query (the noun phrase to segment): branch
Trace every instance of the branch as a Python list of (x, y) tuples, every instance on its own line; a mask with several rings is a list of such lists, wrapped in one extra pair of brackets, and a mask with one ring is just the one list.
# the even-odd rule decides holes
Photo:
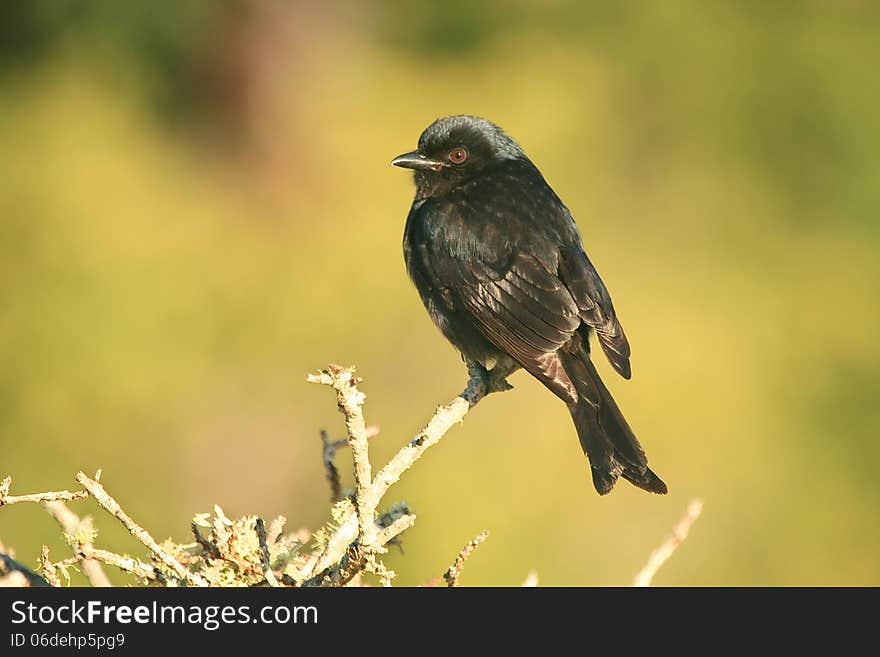
[(691, 527), (701, 514), (703, 504), (701, 500), (697, 499), (691, 501), (685, 514), (674, 528), (671, 536), (662, 544), (652, 552), (646, 565), (636, 575), (633, 582), (634, 587), (645, 587), (650, 586), (653, 579), (657, 572), (672, 555), (678, 547), (687, 537)]
[[(382, 514), (378, 507), (391, 486), (487, 393), (510, 388), (503, 380), (493, 381), (482, 367), (468, 364), (470, 378), (464, 391), (446, 405), (437, 409), (423, 429), (399, 451), (375, 476), (369, 457), (368, 442), (378, 431), (365, 423), (363, 412), (365, 396), (358, 388), (359, 380), (352, 369), (333, 365), (307, 380), (333, 388), (346, 425), (347, 439), (333, 441), (322, 431), (323, 458), (334, 501), (330, 523), (316, 535), (315, 547), (310, 551), (301, 550), (309, 537), (282, 536), (283, 518), (276, 519), (269, 528), (261, 519), (247, 516), (233, 523), (216, 507), (212, 537), (203, 537), (197, 527), (206, 521), (208, 514), (197, 514), (191, 527), (196, 542), (192, 544), (158, 543), (147, 530), (132, 519), (99, 482), (100, 470), (92, 479), (79, 471), (75, 479), (85, 490), (42, 493), (28, 496), (9, 496), (11, 477), (0, 482), (0, 496), (4, 504), (25, 501), (40, 502), (62, 527), (74, 555), (53, 564), (47, 550), (42, 554), (43, 574), (56, 584), (69, 566), (81, 564), (91, 584), (98, 586), (111, 585), (100, 564), (111, 565), (150, 584), (207, 586), (243, 583), (249, 585), (338, 586), (361, 582), (363, 574), (371, 574), (387, 587), (396, 575), (381, 560), (391, 545), (399, 545), (399, 536), (414, 525), (416, 517), (404, 503), (393, 504)], [(95, 534), (90, 518), (79, 519), (63, 502), (90, 496), (107, 512), (115, 517), (151, 553), (151, 565), (129, 556), (94, 548)], [(352, 449), (355, 490), (344, 492), (334, 460), (336, 450), (346, 446)], [(464, 549), (447, 574), (453, 585), (469, 553), (486, 537), (483, 533)], [(3, 577), (3, 583), (24, 581), (21, 570)], [(230, 540), (218, 542), (218, 532)], [(219, 558), (229, 564), (213, 562)]]
[(446, 405), (439, 407), (426, 426), (383, 467), (376, 476), (373, 488), (377, 498), (381, 498), (393, 484), (397, 482), (402, 474), (408, 469), (432, 446), (438, 443), (450, 428), (462, 420), (469, 410), (489, 393), (487, 382), (481, 369), (469, 363), (469, 381), (464, 391)]
[(6, 476), (0, 483), (0, 506), (8, 505), (25, 502), (71, 501), (85, 498), (89, 494), (85, 491), (77, 491), (73, 492), (67, 491), (47, 492), (23, 495), (9, 495), (9, 492), (12, 480), (11, 476)]
[(152, 553), (175, 573), (180, 580), (198, 586), (208, 586), (207, 582), (201, 577), (189, 571), (173, 556), (160, 546), (144, 528), (139, 525), (124, 511), (116, 500), (109, 495), (100, 483), (87, 477), (83, 472), (77, 472), (76, 481), (81, 485), (93, 496), (100, 506), (120, 520), (129, 532), (149, 549)]
[[(460, 422), (470, 409), (490, 392), (484, 371), (478, 366), (468, 362), (469, 380), (465, 390), (445, 406), (438, 408), (427, 424), (408, 444), (401, 448), (388, 464), (379, 471), (369, 488), (368, 495), (372, 498), (373, 510), (392, 484), (432, 446), (438, 443), (451, 427)], [(313, 583), (344, 558), (351, 544), (359, 537), (360, 514), (350, 512), (341, 518), (321, 553), (312, 557), (303, 570), (307, 580)], [(308, 376), (308, 381), (336, 387), (334, 382), (339, 378), (339, 366), (332, 365), (320, 373)], [(344, 414), (347, 408), (340, 404), (340, 409)]]
[(315, 585), (323, 573), (342, 560), (351, 544), (356, 540), (358, 532), (357, 515), (349, 512), (328, 539), (322, 552), (313, 556), (303, 568), (303, 572), (309, 585)]
[(415, 522), (416, 518), (415, 514), (408, 513), (398, 518), (386, 527), (382, 528), (377, 534), (377, 545), (385, 545), (393, 541), (400, 534), (413, 526)]
[(466, 561), (472, 553), (489, 535), (488, 531), (484, 530), (467, 544), (461, 551), (450, 568), (444, 573), (444, 577), (449, 587), (454, 587), (458, 585), (458, 579)]
[[(82, 520), (61, 501), (48, 501), (43, 503), (43, 507), (60, 525), (66, 537), (76, 538), (81, 526)], [(93, 587), (112, 587), (112, 584), (98, 561), (82, 557), (82, 572)], [(86, 549), (93, 549), (92, 542), (81, 542), (77, 541), (70, 546), (78, 556), (82, 556)]]
[(49, 547), (43, 543), (41, 550), (40, 564), (43, 575), (52, 587), (61, 587), (61, 582), (55, 566), (49, 557)]
[[(322, 442), (322, 457), (326, 473), (326, 477), (331, 489), (331, 495), (330, 502), (335, 503), (342, 499), (342, 491), (341, 480), (339, 471), (334, 462), (336, 451), (349, 445), (349, 439), (330, 440), (327, 431), (321, 429), (320, 434)], [(379, 428), (374, 425), (366, 426), (366, 436), (368, 440), (371, 440), (379, 434)]]
[(87, 546), (83, 546), (83, 556), (85, 559), (97, 561), (116, 567), (123, 571), (145, 580), (152, 582), (163, 582), (166, 580), (159, 571), (148, 564), (143, 563), (138, 559), (125, 555), (120, 555), (110, 551), (95, 548)]
[(348, 435), (348, 443), (353, 453), (354, 472), (356, 487), (355, 504), (358, 517), (358, 525), (360, 541), (363, 545), (372, 545), (375, 540), (375, 512), (379, 496), (375, 496), (371, 486), (372, 480), (371, 465), (369, 459), (367, 430), (362, 411), (365, 395), (356, 388), (362, 380), (354, 375), (354, 368), (347, 368), (331, 363), (320, 375), (309, 375), (307, 381), (331, 386), (336, 392), (338, 407), (345, 417), (345, 422)]

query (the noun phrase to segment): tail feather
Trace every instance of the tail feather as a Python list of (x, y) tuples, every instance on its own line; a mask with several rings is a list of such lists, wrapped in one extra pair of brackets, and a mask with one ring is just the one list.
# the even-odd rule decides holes
[(645, 453), (611, 395), (601, 380), (587, 353), (561, 355), (563, 366), (578, 393), (578, 401), (569, 406), (583, 450), (589, 459), (595, 488), (602, 496), (611, 491), (617, 480), (621, 476), (636, 486), (652, 493), (664, 494), (668, 491), (665, 484), (648, 466)]
[(644, 474), (638, 475), (630, 471), (624, 470), (622, 476), (636, 486), (651, 493), (660, 494), (666, 494), (668, 491), (666, 484), (649, 468), (646, 469)]

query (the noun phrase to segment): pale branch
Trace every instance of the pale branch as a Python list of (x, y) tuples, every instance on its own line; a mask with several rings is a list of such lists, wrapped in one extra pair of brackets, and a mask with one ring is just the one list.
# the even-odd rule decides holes
[(470, 377), (466, 389), (445, 406), (440, 406), (427, 424), (408, 444), (401, 448), (393, 458), (377, 473), (373, 487), (376, 498), (380, 499), (393, 484), (397, 482), (402, 474), (408, 469), (432, 446), (438, 443), (449, 430), (463, 419), (467, 412), (490, 392), (485, 371), (479, 366), (469, 362), (468, 367)]
[(303, 571), (307, 581), (314, 581), (323, 573), (341, 561), (349, 547), (358, 536), (358, 524), (356, 514), (352, 512), (345, 515), (344, 519), (340, 522), (327, 540), (320, 554), (315, 554), (307, 563)]
[[(342, 487), (340, 474), (335, 462), (335, 455), (338, 450), (349, 446), (349, 439), (330, 440), (327, 431), (322, 429), (320, 432), (322, 443), (322, 458), (325, 470), (326, 477), (331, 489), (331, 493), (330, 502), (335, 503), (342, 499)], [(378, 427), (374, 425), (370, 425), (366, 427), (366, 436), (369, 441), (378, 435), (380, 431)]]
[(78, 472), (75, 480), (93, 496), (100, 506), (117, 518), (133, 536), (146, 546), (151, 553), (171, 569), (180, 580), (197, 586), (208, 586), (208, 582), (198, 575), (189, 571), (172, 555), (159, 545), (147, 531), (133, 520), (121, 507), (119, 503), (107, 493), (102, 484), (89, 478), (82, 472)]
[(113, 566), (138, 578), (152, 582), (164, 582), (165, 579), (161, 572), (150, 565), (127, 555), (121, 555), (110, 551), (84, 546), (83, 553), (83, 557), (91, 560), (98, 561), (107, 565)]
[(49, 556), (49, 547), (44, 544), (41, 548), (41, 552), (40, 561), (42, 574), (51, 585), (53, 587), (61, 587), (61, 582), (54, 563), (53, 564)]
[(85, 498), (89, 494), (85, 491), (51, 491), (39, 493), (22, 495), (9, 495), (12, 480), (11, 476), (6, 476), (0, 483), (0, 506), (10, 505), (16, 503), (29, 502), (71, 501)]
[(378, 559), (376, 553), (367, 554), (364, 570), (373, 574), (379, 579), (380, 583), (383, 587), (391, 587), (393, 579), (396, 575), (395, 571), (388, 569), (383, 562)]
[[(331, 523), (315, 534), (315, 546), (309, 551), (302, 549), (311, 538), (307, 531), (283, 535), (284, 517), (276, 518), (268, 528), (263, 520), (249, 515), (233, 523), (216, 507), (212, 536), (203, 537), (197, 525), (207, 526), (208, 514), (197, 514), (191, 526), (195, 544), (158, 543), (120, 507), (99, 482), (100, 469), (93, 479), (79, 471), (75, 480), (86, 490), (53, 492), (16, 496), (10, 495), (11, 477), (0, 480), (0, 505), (26, 501), (40, 502), (61, 526), (75, 556), (53, 563), (45, 546), (40, 557), (45, 578), (16, 563), (0, 544), (0, 586), (20, 585), (43, 586), (60, 585), (67, 568), (81, 563), (87, 579), (95, 586), (111, 585), (100, 564), (111, 565), (151, 585), (212, 585), (329, 586), (360, 585), (365, 574), (371, 574), (384, 586), (390, 586), (395, 574), (382, 560), (390, 545), (399, 545), (398, 536), (413, 526), (416, 518), (405, 503), (396, 503), (382, 513), (376, 513), (389, 488), (488, 393), (510, 389), (503, 377), (468, 362), (469, 380), (461, 394), (437, 410), (425, 425), (373, 478), (367, 443), (379, 430), (365, 425), (363, 414), (364, 394), (357, 388), (360, 381), (353, 371), (333, 364), (317, 375), (309, 375), (308, 381), (333, 387), (346, 424), (348, 438), (334, 441), (322, 430), (322, 455), (334, 503)], [(95, 532), (89, 517), (81, 519), (63, 503), (92, 495), (103, 510), (117, 518), (135, 538), (149, 550), (153, 563), (93, 547)], [(687, 536), (689, 528), (699, 515), (702, 503), (694, 499), (670, 538), (652, 553), (648, 563), (635, 578), (635, 586), (648, 586), (658, 570)], [(469, 555), (489, 536), (486, 530), (469, 542), (443, 576), (449, 587), (456, 586)], [(336, 451), (346, 446), (352, 448), (355, 490), (344, 491), (334, 460)], [(522, 586), (537, 586), (537, 574), (531, 571)]]
[[(60, 525), (66, 537), (75, 538), (81, 528), (83, 520), (62, 501), (48, 501), (43, 503), (43, 507)], [(112, 584), (98, 561), (83, 557), (81, 562), (83, 574), (93, 587), (112, 587)], [(77, 555), (82, 556), (84, 550), (93, 548), (91, 542), (76, 541), (71, 547)]]
[(415, 522), (416, 518), (415, 514), (409, 513), (398, 518), (386, 527), (382, 528), (377, 534), (377, 539), (376, 541), (378, 545), (385, 545), (393, 541), (400, 534), (413, 526)]
[[(438, 408), (423, 429), (411, 440), (378, 472), (369, 488), (373, 502), (376, 506), (388, 490), (430, 447), (438, 443), (453, 426), (461, 421), (470, 409), (491, 392), (509, 389), (503, 382), (491, 391), (485, 370), (478, 365), (468, 362), (469, 380), (465, 389), (449, 403)], [(355, 513), (350, 512), (341, 519), (319, 555), (314, 556), (303, 570), (308, 580), (313, 581), (342, 560), (352, 542), (358, 538), (358, 520)], [(331, 371), (332, 366), (317, 374), (309, 375), (308, 381), (334, 387), (334, 375)]]
[(443, 576), (449, 587), (454, 587), (458, 585), (458, 579), (466, 561), (472, 553), (489, 535), (488, 531), (484, 530), (473, 539), (462, 549), (453, 563)]
[(372, 545), (376, 539), (375, 514), (378, 498), (373, 495), (371, 466), (368, 453), (368, 442), (366, 426), (363, 415), (363, 407), (365, 395), (356, 387), (362, 380), (354, 375), (354, 368), (346, 368), (336, 364), (331, 364), (318, 376), (310, 375), (308, 381), (331, 386), (336, 392), (338, 407), (344, 416), (348, 437), (348, 443), (352, 451), (354, 475), (356, 487), (355, 502), (360, 540), (363, 545)]
[(673, 529), (672, 534), (656, 549), (652, 552), (646, 564), (636, 575), (633, 582), (634, 587), (645, 587), (650, 586), (653, 579), (657, 572), (672, 555), (683, 541), (687, 538), (690, 528), (700, 515), (704, 503), (698, 499), (694, 499), (689, 504), (686, 512)]
[(281, 586), (272, 570), (271, 566), (269, 549), (267, 543), (267, 534), (265, 524), (262, 518), (255, 518), (255, 531), (257, 535), (260, 548), (261, 564), (264, 576), (269, 585), (273, 587), (279, 587)]
[[(398, 536), (414, 525), (416, 517), (405, 504), (399, 504), (380, 516), (376, 522), (378, 530), (375, 543), (370, 546), (363, 546), (357, 540), (357, 526), (355, 513), (348, 514), (343, 527), (338, 528), (328, 541), (321, 555), (311, 561), (311, 567), (303, 570), (307, 573), (315, 573), (300, 584), (304, 586), (320, 586), (326, 578), (337, 585), (347, 586), (364, 570), (375, 573), (378, 578), (393, 577), (394, 573), (377, 564), (375, 555), (387, 551), (384, 545), (398, 543)], [(342, 556), (333, 562), (328, 555), (338, 554), (341, 549)], [(343, 547), (342, 541), (347, 541)]]

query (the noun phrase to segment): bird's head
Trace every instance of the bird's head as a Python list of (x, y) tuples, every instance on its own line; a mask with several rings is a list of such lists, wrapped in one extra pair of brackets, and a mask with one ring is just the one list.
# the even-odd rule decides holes
[(419, 140), (417, 150), (400, 155), (392, 160), (393, 165), (414, 170), (417, 196), (421, 198), (441, 196), (478, 175), (488, 167), (503, 161), (525, 157), (520, 147), (496, 125), (483, 118), (467, 115), (456, 115), (438, 119), (426, 128)]

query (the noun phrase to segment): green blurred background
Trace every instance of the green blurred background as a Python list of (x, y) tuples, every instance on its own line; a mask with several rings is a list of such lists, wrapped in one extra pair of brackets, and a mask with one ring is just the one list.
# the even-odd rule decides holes
[[(461, 577), (464, 584), (519, 584), (532, 568), (547, 585), (626, 584), (696, 495), (706, 500), (704, 514), (657, 584), (880, 584), (880, 257), (880, 83), (880, 7), (871, 1), (713, 2), (282, 2), (6, 0), (0, 13), (0, 473), (14, 475), (13, 493), (74, 487), (74, 471), (104, 469), (103, 483), (153, 535), (187, 541), (189, 518), (219, 502), (228, 514), (287, 515), (291, 527), (317, 528), (328, 516), (328, 492), (320, 457), (319, 428), (341, 436), (342, 422), (329, 391), (305, 384), (305, 375), (332, 361), (359, 366), (370, 421), (383, 429), (371, 448), (380, 465), (465, 383), (464, 365), (431, 324), (405, 274), (400, 242), (412, 192), (410, 176), (388, 165), (438, 115), (467, 112), (496, 120), (520, 142), (578, 219), (587, 250), (608, 284), (633, 347), (634, 380), (624, 383), (603, 361), (598, 365), (671, 492), (661, 499), (622, 483), (605, 499), (595, 495), (566, 407), (523, 373), (514, 376), (515, 391), (490, 397), (402, 480), (387, 500), (406, 499), (419, 516), (401, 555), (390, 558), (402, 584), (420, 584), (443, 572), (463, 544), (485, 527), (492, 532)], [(63, 555), (58, 528), (38, 507), (23, 504), (0, 509), (0, 538), (32, 565), (45, 541)], [(137, 552), (139, 546), (108, 517), (98, 516), (101, 547)]]

